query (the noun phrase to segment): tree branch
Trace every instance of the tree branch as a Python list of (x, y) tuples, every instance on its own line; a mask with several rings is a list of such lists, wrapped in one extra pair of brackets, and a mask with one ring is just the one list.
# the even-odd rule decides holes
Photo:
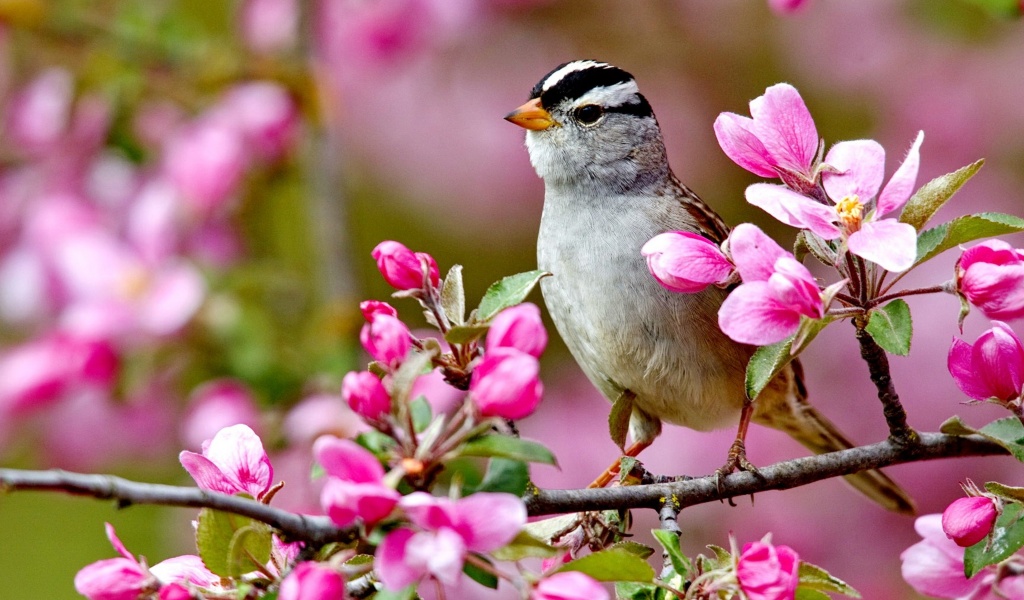
[(893, 384), (887, 355), (867, 331), (868, 316), (862, 315), (852, 319), (856, 330), (856, 338), (860, 345), (862, 359), (868, 364), (871, 381), (876, 385), (879, 399), (883, 406), (883, 413), (890, 432), (889, 439), (899, 445), (908, 446), (918, 443), (917, 434), (907, 423), (907, 416)]
[[(1007, 454), (1004, 448), (980, 436), (952, 436), (936, 433), (920, 433), (920, 443), (911, 446), (901, 445), (891, 440), (835, 452), (785, 461), (761, 468), (758, 475), (747, 472), (734, 473), (718, 480), (713, 476), (676, 482), (597, 489), (561, 490), (540, 490), (532, 487), (524, 499), (530, 516), (625, 508), (649, 508), (660, 511), (670, 498), (675, 509), (771, 490), (789, 489), (830, 478), (898, 464), (942, 458)], [(274, 527), (289, 541), (302, 540), (314, 545), (354, 540), (356, 530), (338, 528), (327, 517), (302, 515), (276, 508), (242, 497), (204, 491), (197, 488), (135, 482), (111, 475), (81, 474), (58, 470), (38, 471), (0, 468), (0, 491), (34, 490), (55, 491), (104, 499), (116, 499), (122, 508), (136, 503), (197, 508), (205, 507), (250, 517)]]

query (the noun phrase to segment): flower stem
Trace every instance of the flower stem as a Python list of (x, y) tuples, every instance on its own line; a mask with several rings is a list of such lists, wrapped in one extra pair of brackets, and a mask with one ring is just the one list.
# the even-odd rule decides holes
[(898, 446), (906, 447), (917, 444), (919, 440), (918, 434), (907, 423), (906, 413), (900, 401), (892, 380), (888, 359), (884, 351), (866, 330), (868, 319), (867, 315), (860, 315), (852, 319), (856, 329), (856, 337), (860, 345), (862, 357), (868, 365), (870, 376), (878, 391), (878, 397), (883, 406), (883, 413), (890, 432), (889, 440)]
[(918, 288), (907, 290), (901, 290), (901, 291), (877, 297), (869, 302), (869, 307), (877, 306), (885, 303), (891, 300), (907, 296), (937, 293), (946, 291), (943, 285), (937, 285), (922, 288)]

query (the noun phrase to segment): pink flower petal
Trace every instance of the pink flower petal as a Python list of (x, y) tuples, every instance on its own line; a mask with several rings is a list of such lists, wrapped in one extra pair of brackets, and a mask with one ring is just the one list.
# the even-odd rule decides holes
[(470, 551), (481, 552), (489, 552), (508, 544), (519, 532), (526, 523), (526, 509), (521, 499), (511, 494), (479, 492), (456, 501), (455, 506), (459, 525), (456, 530), (464, 537), (466, 546)]
[(399, 528), (389, 533), (382, 541), (376, 550), (375, 559), (375, 569), (381, 581), (386, 589), (395, 592), (399, 591), (416, 582), (427, 573), (423, 565), (412, 565), (405, 560), (407, 546), (416, 533), (408, 528)]
[(136, 558), (128, 551), (123, 543), (117, 535), (113, 525), (109, 523), (105, 523), (105, 531), (108, 539), (115, 550), (117, 552), (127, 559), (137, 562)]
[(910, 268), (916, 259), (917, 249), (917, 233), (913, 226), (893, 219), (881, 219), (883, 220), (863, 223), (860, 230), (851, 234), (848, 240), (848, 247), (852, 253), (877, 264), (888, 271), (901, 272)]
[(966, 597), (973, 592), (977, 584), (967, 580), (964, 574), (963, 550), (942, 534), (940, 513), (919, 517), (915, 523), (915, 527), (924, 539), (908, 548), (900, 556), (902, 563), (902, 575), (905, 581), (918, 592), (927, 596), (943, 598), (957, 598)]
[(329, 435), (319, 437), (314, 443), (313, 448), (314, 456), (329, 475), (351, 482), (380, 484), (384, 475), (384, 470), (377, 458), (371, 453), (354, 441), (342, 439)]
[(183, 555), (164, 560), (151, 567), (150, 571), (162, 584), (179, 583), (188, 583), (204, 588), (219, 587), (221, 578), (209, 571), (198, 555)]
[(769, 283), (761, 281), (750, 282), (745, 283), (737, 288), (727, 297), (719, 311), (719, 325), (723, 332), (736, 342), (758, 345), (768, 345), (781, 341), (796, 331), (800, 323), (800, 314), (782, 305), (772, 297)]
[(641, 249), (641, 254), (646, 257), (649, 271), (662, 286), (671, 291), (682, 293), (695, 293), (703, 290), (712, 284), (724, 283), (732, 274), (733, 266), (715, 243), (697, 234), (680, 231), (673, 231), (660, 234), (648, 241)]
[(856, 196), (864, 205), (879, 192), (884, 175), (885, 152), (881, 145), (873, 140), (858, 140), (837, 143), (827, 154), (825, 162), (839, 172), (823, 171), (822, 182), (829, 197), (838, 202), (847, 197)]
[(983, 333), (973, 346), (971, 360), (976, 376), (987, 384), (990, 396), (1005, 400), (1017, 398), (1021, 393), (1024, 382), (1024, 347), (1011, 329), (1004, 323), (996, 321), (991, 329)]
[(924, 136), (924, 132), (920, 131), (917, 136), (903, 162), (892, 176), (879, 196), (876, 208), (876, 216), (880, 217), (903, 207), (914, 191), (920, 163), (920, 149)]
[(951, 503), (942, 514), (942, 527), (947, 536), (955, 542), (959, 547), (969, 547), (981, 541), (992, 531), (994, 523), (998, 515), (995, 504), (991, 498), (982, 496), (960, 498)]
[(244, 492), (255, 498), (261, 497), (271, 487), (273, 476), (273, 469), (268, 456), (260, 439), (251, 428), (242, 423), (225, 428), (218, 432), (204, 450), (203, 455), (215, 464), (223, 473), (227, 480), (236, 486), (236, 491)]
[(567, 572), (556, 573), (540, 581), (534, 590), (531, 600), (609, 600), (609, 592), (599, 583), (586, 574), (576, 571), (565, 571)]
[(758, 136), (777, 165), (788, 170), (800, 173), (808, 173), (818, 150), (819, 140), (814, 121), (799, 93), (793, 86), (781, 82), (766, 89), (765, 94), (749, 103)]
[(753, 184), (746, 189), (745, 195), (748, 202), (761, 208), (780, 221), (789, 225), (810, 230), (824, 239), (831, 240), (840, 237), (841, 231), (835, 224), (838, 216), (834, 208), (819, 203), (805, 196), (780, 185), (768, 184)]
[(79, 570), (74, 579), (74, 583), (76, 591), (90, 600), (137, 600), (146, 586), (148, 576), (137, 562), (124, 558), (113, 558), (94, 562)]
[(180, 263), (171, 266), (155, 275), (149, 288), (139, 303), (139, 315), (140, 325), (146, 330), (157, 335), (169, 335), (181, 329), (201, 306), (206, 292), (206, 284), (198, 270), (189, 264)]
[(182, 451), (179, 455), (179, 461), (185, 469), (195, 481), (198, 487), (205, 490), (229, 494), (234, 494), (239, 491), (233, 482), (229, 480), (217, 465), (202, 455), (188, 451)]
[(792, 256), (756, 226), (748, 223), (744, 223), (737, 226), (730, 234), (728, 242), (729, 250), (740, 276), (744, 282), (767, 281), (774, 272), (776, 261), (785, 256)]
[(359, 520), (370, 527), (390, 515), (401, 497), (398, 492), (379, 483), (356, 483), (332, 477), (324, 485), (320, 499), (322, 507), (335, 524), (341, 527), (347, 527)]
[(494, 318), (486, 338), (485, 350), (490, 352), (499, 347), (511, 347), (539, 358), (546, 347), (548, 339), (537, 305), (527, 302), (503, 310)]
[(982, 401), (992, 396), (988, 384), (979, 377), (973, 366), (972, 359), (973, 349), (972, 345), (962, 340), (954, 338), (947, 359), (947, 367), (957, 386), (967, 396), (975, 400)]
[(778, 258), (775, 266), (776, 270), (768, 280), (774, 297), (783, 305), (802, 315), (815, 319), (823, 317), (824, 309), (821, 297), (821, 291), (808, 269), (793, 258), (785, 256)]
[(460, 580), (467, 549), (461, 536), (453, 530), (447, 528), (443, 528), (435, 532), (421, 532), (416, 534), (411, 543), (406, 546), (406, 559), (412, 566), (423, 565), (424, 569), (442, 583), (449, 586), (454, 585)]
[(774, 178), (778, 176), (768, 151), (754, 132), (754, 123), (752, 119), (733, 113), (721, 113), (714, 122), (714, 130), (718, 141), (725, 154), (739, 166), (761, 177)]
[(1024, 263), (1003, 265), (975, 262), (969, 266), (960, 278), (960, 290), (972, 304), (976, 306), (988, 317), (994, 319), (1015, 319), (1024, 317)]

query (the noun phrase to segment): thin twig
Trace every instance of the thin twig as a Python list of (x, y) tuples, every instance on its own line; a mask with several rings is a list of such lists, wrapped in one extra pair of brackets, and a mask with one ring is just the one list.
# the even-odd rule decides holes
[(869, 302), (869, 307), (877, 306), (885, 303), (891, 300), (907, 296), (927, 294), (938, 293), (946, 291), (944, 285), (938, 285), (929, 287), (904, 290), (875, 298)]
[(875, 385), (878, 392), (878, 397), (883, 406), (883, 413), (890, 432), (890, 439), (899, 445), (913, 445), (917, 439), (917, 433), (907, 424), (907, 415), (900, 401), (892, 380), (888, 359), (886, 353), (875, 341), (867, 330), (868, 318), (862, 315), (853, 318), (853, 322), (856, 328), (856, 337), (860, 345), (862, 358), (868, 365), (871, 380)]

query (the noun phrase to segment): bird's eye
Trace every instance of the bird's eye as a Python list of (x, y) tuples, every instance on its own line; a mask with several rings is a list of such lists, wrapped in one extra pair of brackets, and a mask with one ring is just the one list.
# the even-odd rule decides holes
[(603, 114), (603, 110), (600, 106), (593, 104), (587, 104), (576, 109), (574, 115), (577, 121), (583, 124), (588, 125), (592, 124), (598, 121)]

